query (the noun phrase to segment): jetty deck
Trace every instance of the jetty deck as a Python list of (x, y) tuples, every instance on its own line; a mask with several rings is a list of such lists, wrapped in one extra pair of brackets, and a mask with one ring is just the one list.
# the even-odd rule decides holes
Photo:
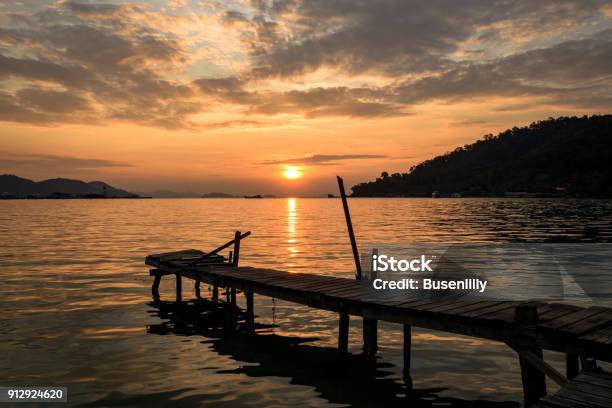
[[(253, 295), (258, 294), (301, 304), (315, 308), (339, 313), (339, 328), (338, 347), (340, 355), (347, 354), (349, 316), (358, 316), (364, 319), (363, 352), (374, 354), (377, 349), (376, 324), (378, 320), (402, 324), (404, 328), (404, 372), (408, 374), (410, 367), (411, 332), (413, 326), (487, 339), (505, 343), (517, 352), (520, 363), (526, 405), (533, 405), (546, 395), (545, 375), (561, 386), (565, 393), (584, 394), (595, 393), (596, 406), (612, 394), (612, 381), (602, 381), (600, 376), (587, 375), (587, 371), (597, 373), (596, 360), (612, 362), (612, 309), (595, 306), (586, 308), (558, 303), (475, 300), (444, 300), (422, 296), (422, 292), (411, 296), (381, 294), (379, 290), (368, 292), (363, 282), (357, 280), (327, 276), (315, 273), (295, 273), (265, 268), (238, 266), (240, 234), (225, 247), (234, 242), (234, 258), (227, 259), (217, 254), (218, 249), (208, 254), (198, 250), (189, 250), (151, 255), (144, 262), (151, 267), (150, 275), (155, 277), (153, 292), (155, 297), (161, 276), (174, 274), (176, 278), (177, 300), (181, 299), (182, 277), (194, 280), (198, 289), (201, 281), (213, 285), (213, 301), (219, 301), (218, 288), (228, 288), (229, 303), (235, 305), (237, 291), (243, 292), (246, 298), (246, 323), (252, 325), (254, 320)], [(565, 353), (567, 357), (566, 375), (560, 373), (543, 360), (542, 349)], [(547, 396), (550, 400), (538, 402), (547, 406), (563, 397)], [(558, 406), (582, 406), (580, 401), (574, 401), (574, 405)]]

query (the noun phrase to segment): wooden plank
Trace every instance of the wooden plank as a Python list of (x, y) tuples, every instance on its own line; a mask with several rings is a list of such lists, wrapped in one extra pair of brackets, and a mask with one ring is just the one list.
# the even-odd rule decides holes
[(574, 312), (567, 315), (539, 324), (537, 327), (552, 330), (560, 329), (561, 328), (591, 317), (592, 317), (603, 312), (600, 308), (589, 308), (587, 309), (580, 309)]
[(612, 325), (612, 310), (601, 307), (592, 307), (587, 310), (600, 310), (601, 312), (568, 325), (562, 327), (561, 331), (574, 334), (580, 334), (599, 330), (600, 328), (604, 328)]
[(607, 327), (588, 334), (581, 337), (581, 340), (591, 341), (600, 343), (605, 344), (612, 345), (612, 327)]
[(572, 305), (560, 304), (551, 304), (552, 308), (548, 311), (543, 313), (542, 315), (538, 315), (540, 322), (546, 322), (550, 320), (553, 320), (558, 318), (583, 309), (583, 308), (576, 306)]
[(460, 313), (461, 316), (468, 318), (475, 318), (492, 313), (505, 310), (513, 310), (519, 302), (511, 302), (505, 301), (500, 304), (488, 306), (488, 307), (467, 312)]
[[(612, 393), (612, 388), (591, 383), (592, 382), (573, 381), (565, 388), (572, 389), (577, 389), (583, 392), (597, 396), (607, 398), (612, 400)], [(612, 408), (612, 401), (610, 405)]]
[(555, 396), (572, 400), (580, 403), (589, 404), (593, 407), (608, 408), (612, 407), (612, 402), (609, 398), (603, 397), (598, 396), (584, 392), (579, 388), (575, 388), (571, 389), (567, 388), (561, 388), (555, 395)]
[(440, 301), (432, 304), (426, 305), (428, 306), (419, 307), (419, 310), (426, 311), (430, 311), (434, 312), (436, 311), (455, 308), (464, 305), (463, 302), (456, 299), (450, 300), (446, 300), (440, 299)]
[(353, 287), (341, 288), (329, 290), (324, 293), (328, 296), (343, 298), (353, 297), (354, 298), (360, 298), (363, 292), (360, 286)]
[(421, 306), (425, 307), (424, 306), (432, 304), (436, 304), (440, 303), (440, 301), (435, 299), (427, 298), (423, 299), (422, 299), (411, 301), (406, 302), (399, 305), (396, 307), (406, 310), (419, 310), (418, 308)]
[[(463, 311), (473, 310), (473, 308), (479, 308), (485, 307), (490, 304), (490, 301), (479, 301), (474, 300), (468, 301), (455, 302), (452, 304), (441, 307), (425, 309), (432, 312), (436, 312), (448, 314), (459, 314)], [(419, 309), (424, 310), (423, 307)]]
[(370, 305), (377, 306), (391, 307), (394, 308), (401, 304), (403, 304), (407, 302), (409, 298), (406, 294), (400, 293), (389, 296), (369, 296), (368, 293), (364, 293), (360, 298), (361, 301)]
[(447, 310), (442, 311), (442, 313), (455, 315), (464, 317), (463, 313), (465, 313), (473, 311), (477, 311), (488, 308), (495, 305), (499, 305), (504, 302), (501, 302), (481, 301), (483, 302), (478, 302), (470, 305), (466, 305), (458, 308)]
[(542, 403), (548, 404), (549, 406), (557, 408), (557, 407), (562, 408), (592, 408), (592, 405), (579, 402), (554, 395), (549, 395), (544, 397), (539, 401)]
[[(328, 282), (320, 283), (318, 287), (317, 286), (316, 291), (320, 291), (321, 293), (325, 293), (326, 291), (331, 290), (335, 288), (346, 287), (353, 285), (353, 283), (350, 283), (346, 281), (342, 280), (343, 281)], [(311, 291), (315, 291), (315, 289), (311, 289)], [(351, 280), (351, 282), (355, 282), (353, 281)]]
[(612, 374), (590, 370), (584, 371), (578, 376), (576, 380), (600, 385), (606, 387), (612, 388)]

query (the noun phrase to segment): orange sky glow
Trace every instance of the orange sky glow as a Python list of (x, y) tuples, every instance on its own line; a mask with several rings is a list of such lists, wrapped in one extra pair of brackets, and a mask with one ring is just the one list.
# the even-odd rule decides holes
[(42, 1), (0, 2), (0, 171), (38, 180), (57, 177), (99, 180), (136, 192), (164, 190), (248, 194), (311, 195), (336, 193), (335, 175), (343, 175), (348, 186), (377, 177), (382, 172), (406, 172), (410, 166), (492, 133), (555, 116), (609, 113), (612, 105), (612, 7), (606, 1), (510, 1), (493, 7), (486, 1), (413, 3), (409, 1), (364, 2), (360, 3), (336, 0), (288, 1), (135, 1)]

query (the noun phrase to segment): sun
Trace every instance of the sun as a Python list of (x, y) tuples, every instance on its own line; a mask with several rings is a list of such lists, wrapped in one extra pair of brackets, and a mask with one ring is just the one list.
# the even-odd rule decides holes
[(302, 177), (302, 173), (298, 167), (294, 166), (287, 166), (285, 170), (282, 173), (283, 177), (290, 180), (294, 180)]

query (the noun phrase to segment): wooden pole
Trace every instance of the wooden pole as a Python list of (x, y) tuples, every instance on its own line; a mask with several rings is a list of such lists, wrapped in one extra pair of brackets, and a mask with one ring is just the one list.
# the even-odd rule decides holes
[[(240, 231), (235, 231), (234, 246), (232, 264), (234, 267), (238, 267), (239, 263), (240, 247), (241, 239), (241, 235)], [(236, 290), (233, 286), (230, 290), (229, 300), (232, 307), (235, 307), (237, 302), (236, 297)]]
[[(378, 321), (375, 319), (363, 318), (363, 345), (362, 349), (366, 355), (373, 356), (375, 355), (378, 349), (377, 340), (377, 331)], [(370, 271), (370, 281), (375, 279), (375, 272), (372, 267)], [(378, 249), (372, 249), (372, 256), (378, 255)]]
[[(545, 374), (529, 361), (529, 359), (519, 353), (519, 358), (523, 388), (525, 406), (528, 407), (536, 403), (539, 399), (547, 394)], [(516, 322), (521, 325), (535, 325), (538, 320), (538, 314), (536, 305), (532, 303), (526, 303), (516, 307), (515, 312)], [(533, 347), (523, 347), (520, 349), (525, 351), (543, 361), (543, 353), (541, 348)]]
[(572, 379), (576, 377), (579, 373), (579, 358), (578, 354), (568, 353), (566, 355), (566, 374), (567, 378), (571, 380)]
[(348, 355), (348, 350), (349, 328), (349, 314), (345, 312), (339, 312), (339, 323), (338, 346), (338, 354), (340, 359), (346, 359)]
[(237, 302), (236, 301), (236, 290), (233, 286), (230, 290), (230, 303), (232, 307), (236, 307)]
[(407, 324), (403, 324), (403, 364), (404, 362), (403, 371), (403, 376), (405, 383), (407, 387), (412, 388), (412, 381), (410, 373), (411, 365), (411, 333), (412, 335), (411, 325)]
[(234, 243), (234, 247), (232, 265), (237, 268), (239, 261), (240, 245), (241, 239), (241, 235), (240, 231), (236, 231), (235, 234)]
[(253, 330), (254, 326), (254, 299), (253, 292), (248, 291), (246, 292), (245, 293), (247, 310), (246, 311), (246, 319), (247, 327), (249, 330)]
[(182, 300), (182, 276), (178, 273), (176, 273), (176, 301), (178, 302)]
[(219, 291), (218, 286), (217, 284), (213, 284), (212, 300), (214, 303), (218, 303), (219, 297)]
[(337, 176), (338, 183), (343, 206), (345, 216), (352, 249), (356, 270), (356, 278), (361, 280), (362, 273), (358, 250), (356, 242), (352, 224), (346, 195), (342, 177)]
[(200, 281), (198, 280), (196, 280), (194, 285), (194, 289), (196, 297), (196, 298), (200, 299), (201, 297), (200, 285)]
[(151, 290), (152, 288), (152, 294), (154, 301), (160, 301), (159, 288), (161, 280), (161, 274), (159, 270), (151, 269), (149, 274), (154, 274), (154, 280)]

